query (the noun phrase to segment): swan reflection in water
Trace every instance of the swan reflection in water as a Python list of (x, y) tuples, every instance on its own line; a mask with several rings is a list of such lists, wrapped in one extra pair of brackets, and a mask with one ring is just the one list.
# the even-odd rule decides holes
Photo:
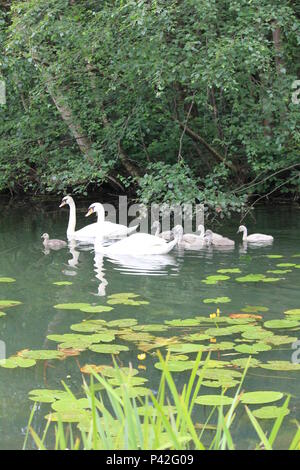
[(239, 247), (239, 253), (244, 254), (245, 254), (248, 252), (249, 248), (255, 250), (260, 249), (266, 247), (271, 247), (273, 244), (272, 240), (268, 242), (268, 241), (256, 243), (249, 243), (246, 241), (245, 241), (241, 243)]
[(99, 281), (98, 291), (96, 295), (101, 296), (105, 296), (106, 294), (106, 286), (108, 285), (108, 281), (105, 278), (104, 258), (103, 254), (95, 253), (94, 260), (94, 270), (96, 274), (96, 276), (95, 276), (100, 282)]
[(115, 266), (115, 270), (119, 271), (123, 274), (127, 274), (132, 275), (136, 274), (141, 275), (167, 275), (169, 271), (167, 268), (171, 267), (172, 271), (178, 272), (178, 263), (172, 255), (167, 254), (165, 255), (160, 255), (150, 256), (152, 255), (140, 256), (128, 255), (108, 256), (107, 260)]

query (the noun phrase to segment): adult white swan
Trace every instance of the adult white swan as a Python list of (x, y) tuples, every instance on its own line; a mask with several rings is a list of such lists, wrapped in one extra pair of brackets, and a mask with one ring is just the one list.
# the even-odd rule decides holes
[(150, 234), (138, 233), (132, 235), (122, 240), (116, 242), (108, 246), (103, 246), (101, 238), (97, 237), (94, 244), (95, 252), (106, 254), (109, 256), (120, 255), (131, 255), (135, 256), (148, 255), (159, 255), (169, 253), (174, 248), (178, 241), (178, 234), (174, 229), (174, 239), (170, 242)]
[(249, 235), (248, 236), (247, 229), (243, 224), (239, 228), (237, 233), (243, 232), (243, 242), (256, 243), (268, 243), (273, 242), (274, 238), (273, 236), (257, 233)]
[[(105, 222), (105, 212), (103, 206), (99, 204), (103, 209), (98, 211), (98, 218), (97, 222), (86, 226), (81, 229), (76, 231), (76, 208), (74, 200), (71, 196), (65, 196), (62, 201), (59, 207), (64, 207), (62, 206), (68, 205), (70, 210), (68, 226), (67, 231), (67, 238), (82, 241), (92, 241), (97, 235), (105, 237), (108, 236), (110, 231), (115, 235), (118, 226), (121, 227), (119, 234), (121, 230), (122, 236), (126, 236), (129, 230), (134, 230), (126, 228), (125, 234), (124, 232), (124, 226), (119, 226), (119, 224), (113, 224), (110, 222)], [(90, 211), (89, 215), (95, 211)]]
[(138, 224), (132, 227), (128, 227), (124, 225), (120, 224), (113, 223), (105, 220), (105, 211), (103, 205), (100, 203), (94, 203), (89, 206), (88, 211), (85, 216), (87, 217), (94, 213), (98, 214), (97, 215), (97, 223), (95, 224), (97, 227), (96, 232), (96, 236), (99, 237), (114, 239), (117, 238), (125, 237), (131, 234), (137, 230)]

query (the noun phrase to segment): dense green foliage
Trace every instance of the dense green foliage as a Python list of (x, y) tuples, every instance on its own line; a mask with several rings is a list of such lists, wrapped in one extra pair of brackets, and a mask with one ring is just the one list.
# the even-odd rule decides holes
[[(85, 0), (0, 1), (0, 76), (7, 84), (7, 105), (0, 108), (0, 190), (40, 192), (86, 191), (107, 181), (118, 190), (120, 184), (133, 187), (144, 202), (166, 200), (174, 195), (175, 201), (190, 200), (206, 201), (213, 207), (238, 207), (250, 194), (259, 195), (280, 191), (298, 198), (300, 186), (299, 171), (299, 130), (296, 125), (300, 114), (300, 105), (292, 101), (292, 86), (299, 73), (300, 13), (296, 2), (284, 0)], [(247, 187), (253, 180), (256, 185)]]

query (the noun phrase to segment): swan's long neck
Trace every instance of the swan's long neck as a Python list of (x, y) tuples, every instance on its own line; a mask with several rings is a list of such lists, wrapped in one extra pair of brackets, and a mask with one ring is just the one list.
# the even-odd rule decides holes
[(199, 236), (200, 238), (204, 238), (205, 230), (204, 225), (199, 225), (198, 227), (198, 231), (200, 232)]
[(247, 241), (247, 235), (248, 237), (247, 233), (247, 229), (245, 226), (243, 229), (243, 241)]
[(159, 236), (160, 232), (160, 224), (157, 224), (155, 235), (155, 236)]
[(98, 224), (102, 224), (105, 220), (105, 211), (103, 206), (101, 205), (103, 204), (99, 204), (95, 210), (95, 211), (97, 214), (97, 222)]
[(70, 201), (69, 204), (69, 208), (70, 210), (69, 215), (69, 219), (67, 231), (67, 236), (73, 235), (75, 233), (76, 225), (76, 209), (74, 201)]

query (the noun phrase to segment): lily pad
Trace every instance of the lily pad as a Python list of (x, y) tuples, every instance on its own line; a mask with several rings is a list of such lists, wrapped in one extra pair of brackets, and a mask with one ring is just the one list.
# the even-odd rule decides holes
[(248, 313), (252, 313), (265, 312), (269, 311), (269, 308), (262, 306), (255, 306), (247, 305), (247, 306), (241, 309), (241, 311)]
[(195, 403), (206, 406), (228, 406), (232, 404), (233, 402), (233, 398), (222, 395), (205, 395), (198, 397), (195, 399)]
[(272, 254), (270, 255), (265, 255), (267, 258), (272, 259), (278, 259), (283, 258), (283, 255)]
[(296, 327), (300, 325), (300, 322), (292, 320), (284, 319), (280, 319), (278, 320), (270, 320), (265, 322), (264, 325), (266, 328), (277, 329), (281, 329), (292, 328)]
[(239, 367), (243, 369), (245, 368), (247, 364), (249, 368), (254, 368), (259, 366), (260, 362), (260, 361), (254, 358), (251, 358), (249, 362), (248, 362), (248, 358), (238, 358), (240, 359), (235, 359), (230, 362), (235, 366)]
[(24, 350), (26, 351), (22, 352), (22, 357), (37, 360), (46, 360), (59, 359), (64, 357), (63, 353), (59, 351), (55, 350)]
[(96, 319), (98, 320), (90, 320), (86, 321), (76, 324), (71, 325), (71, 330), (79, 332), (92, 332), (105, 331), (106, 324), (106, 320), (100, 320)]
[(239, 352), (251, 355), (254, 354), (258, 354), (259, 352), (271, 350), (272, 349), (271, 346), (268, 345), (264, 343), (256, 343), (252, 345), (242, 344), (239, 345), (234, 348), (237, 352)]
[(190, 353), (192, 353), (200, 351), (206, 349), (206, 346), (198, 344), (190, 343), (181, 343), (183, 344), (178, 344), (172, 345), (168, 347), (168, 351), (185, 354)]
[(298, 309), (294, 309), (286, 310), (284, 313), (287, 315), (299, 315), (300, 317), (300, 308)]
[(279, 270), (268, 270), (267, 273), (278, 274), (285, 274), (293, 271), (289, 269), (283, 270), (277, 269)]
[(137, 324), (137, 320), (135, 319), (119, 319), (117, 320), (113, 320), (108, 322), (107, 325), (109, 327), (115, 327), (124, 328), (133, 326)]
[(218, 297), (216, 298), (211, 298), (205, 299), (204, 298), (203, 303), (209, 304), (210, 303), (218, 304), (223, 303), (227, 303), (231, 302), (231, 299), (228, 297)]
[(258, 282), (263, 280), (266, 276), (263, 274), (248, 274), (248, 275), (241, 277), (237, 277), (235, 280), (238, 282)]
[(111, 345), (103, 344), (95, 344), (90, 346), (89, 345), (89, 349), (94, 352), (106, 354), (118, 354), (123, 351), (129, 351), (129, 348), (126, 346), (115, 344)]
[(65, 304), (60, 304), (54, 305), (54, 308), (64, 310), (79, 310), (82, 308), (88, 307), (91, 305), (87, 303), (63, 303)]
[(168, 325), (176, 327), (184, 327), (195, 326), (200, 324), (200, 320), (198, 319), (183, 319), (185, 320), (177, 319), (173, 320), (163, 322), (167, 325)]
[(11, 283), (16, 282), (16, 279), (9, 277), (0, 277), (0, 283)]
[(216, 271), (221, 274), (232, 273), (241, 273), (241, 270), (238, 268), (223, 268), (225, 269), (220, 269)]
[(296, 264), (294, 263), (280, 263), (275, 266), (280, 267), (284, 268), (287, 267), (287, 268), (296, 266)]
[(37, 362), (33, 359), (25, 358), (18, 356), (12, 356), (11, 358), (5, 359), (0, 360), (0, 367), (12, 369), (12, 368), (16, 368), (18, 367), (22, 368), (26, 368), (34, 366)]
[(290, 411), (289, 409), (285, 409), (283, 414), (282, 407), (272, 406), (267, 406), (252, 411), (252, 413), (256, 418), (261, 419), (275, 419), (283, 415), (284, 416), (289, 415)]
[(244, 393), (241, 397), (241, 402), (245, 404), (262, 404), (274, 402), (279, 400), (283, 397), (283, 393), (274, 391), (253, 391), (255, 392), (250, 392)]
[(53, 285), (61, 286), (65, 286), (72, 285), (73, 283), (69, 281), (56, 281), (58, 282), (53, 282)]
[(21, 302), (20, 301), (6, 300), (0, 300), (0, 308), (7, 308), (16, 306), (21, 304)]
[(260, 367), (264, 369), (270, 370), (281, 371), (296, 371), (300, 370), (300, 364), (293, 363), (289, 361), (266, 361), (268, 362), (264, 364), (260, 364)]
[(62, 390), (40, 389), (34, 389), (29, 392), (29, 399), (33, 401), (44, 403), (52, 403), (57, 400), (65, 398), (69, 396), (68, 392)]
[(90, 306), (85, 306), (80, 308), (81, 313), (82, 312), (89, 313), (98, 313), (107, 312), (113, 310), (113, 308), (108, 306), (101, 306), (103, 305), (94, 306), (88, 305)]
[(221, 275), (215, 275), (207, 276), (206, 279), (202, 280), (201, 282), (208, 284), (215, 284), (221, 281), (224, 281), (230, 279), (230, 277), (225, 275)]

